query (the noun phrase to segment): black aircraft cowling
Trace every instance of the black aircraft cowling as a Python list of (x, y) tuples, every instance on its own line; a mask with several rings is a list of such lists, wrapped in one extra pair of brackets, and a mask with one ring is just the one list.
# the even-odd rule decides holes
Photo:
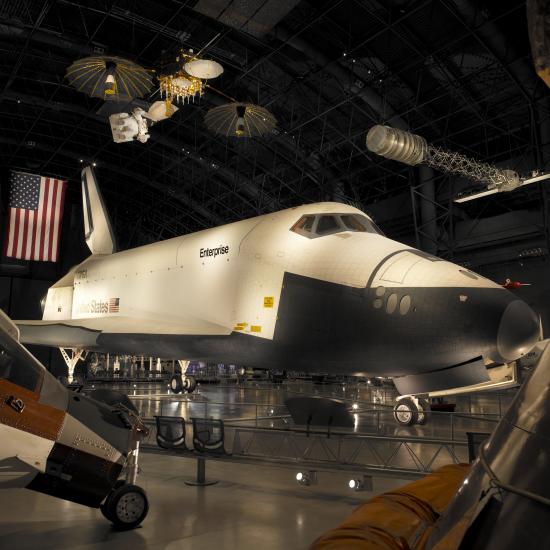
[[(338, 370), (362, 371), (391, 376), (433, 371), (470, 361), (480, 356), (499, 362), (512, 360), (532, 347), (538, 338), (538, 319), (529, 307), (504, 288), (448, 287), (387, 287), (382, 291), (372, 288), (359, 289), (290, 274), (286, 274), (279, 309), (274, 341), (297, 352), (301, 348), (306, 357), (320, 362), (318, 371), (325, 363), (331, 372)], [(400, 307), (405, 298), (405, 307)]]

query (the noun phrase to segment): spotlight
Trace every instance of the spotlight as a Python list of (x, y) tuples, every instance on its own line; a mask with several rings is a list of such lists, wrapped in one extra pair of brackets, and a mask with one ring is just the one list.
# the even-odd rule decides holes
[(358, 410), (359, 408), (359, 407), (358, 403), (353, 403), (352, 405), (352, 409), (354, 410)]
[(93, 167), (96, 167), (97, 165), (96, 161), (95, 163), (94, 161), (92, 164)]
[(373, 482), (371, 476), (363, 475), (363, 477), (361, 478), (350, 479), (348, 482), (348, 487), (352, 490), (357, 492), (362, 491), (373, 491)]
[(348, 483), (348, 487), (353, 490), (359, 491), (362, 487), (362, 483), (360, 480), (356, 479), (350, 479)]
[(307, 486), (317, 484), (317, 471), (311, 470), (307, 472), (298, 472), (295, 477), (296, 481), (301, 485)]

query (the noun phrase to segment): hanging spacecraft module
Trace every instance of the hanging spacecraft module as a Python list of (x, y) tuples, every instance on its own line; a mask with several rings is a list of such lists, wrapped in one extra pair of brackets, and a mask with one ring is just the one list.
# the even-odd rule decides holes
[[(88, 396), (71, 391), (54, 378), (19, 342), (19, 331), (9, 318), (0, 310), (0, 488), (25, 488), (91, 507), (100, 508), (104, 516), (119, 529), (131, 529), (140, 524), (148, 513), (147, 495), (136, 483), (138, 467), (138, 452), (140, 439), (148, 432), (131, 403), (125, 395), (110, 390), (97, 390)], [(125, 479), (118, 479), (124, 468), (126, 473)]]
[[(530, 350), (539, 337), (538, 319), (530, 308), (502, 286), (468, 270), (385, 237), (370, 218), (358, 208), (334, 202), (309, 204), (115, 253), (115, 241), (92, 167), (83, 169), (82, 180), (86, 241), (93, 255), (75, 267), (49, 289), (42, 321), (17, 321), (23, 342), (71, 349), (77, 354), (83, 350), (232, 363), (268, 369), (281, 369), (351, 375), (392, 377), (402, 397), (394, 410), (397, 421), (408, 425), (426, 420), (422, 397), (459, 388), (487, 387), (498, 379), (510, 380), (509, 363)], [(172, 390), (193, 389), (194, 381), (185, 375), (176, 375), (171, 382)]]

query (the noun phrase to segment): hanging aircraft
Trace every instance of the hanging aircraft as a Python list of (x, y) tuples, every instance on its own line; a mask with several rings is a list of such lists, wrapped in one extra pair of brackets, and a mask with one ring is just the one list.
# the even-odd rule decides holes
[[(530, 350), (540, 336), (537, 316), (526, 304), (503, 287), (467, 269), (385, 237), (368, 215), (353, 206), (332, 202), (308, 204), (116, 253), (113, 231), (91, 166), (82, 171), (85, 239), (93, 255), (73, 268), (48, 290), (42, 321), (18, 321), (22, 342), (71, 349), (75, 359), (85, 350), (231, 363), (269, 369), (281, 369), (351, 375), (392, 377), (401, 396), (394, 411), (396, 421), (408, 425), (426, 421), (424, 397), (449, 392), (503, 387), (516, 381), (513, 361)], [(192, 390), (196, 382), (184, 374), (174, 376), (170, 385), (175, 392)], [(67, 357), (70, 371), (75, 362)]]
[[(147, 494), (136, 484), (139, 440), (148, 432), (127, 396), (111, 391), (99, 390), (88, 396), (70, 391), (51, 375), (19, 342), (19, 331), (9, 318), (0, 310), (0, 442), (0, 488), (25, 488), (91, 507), (100, 508), (105, 517), (120, 529), (130, 529), (140, 524), (148, 513)], [(126, 479), (118, 479), (124, 468), (126, 472)]]

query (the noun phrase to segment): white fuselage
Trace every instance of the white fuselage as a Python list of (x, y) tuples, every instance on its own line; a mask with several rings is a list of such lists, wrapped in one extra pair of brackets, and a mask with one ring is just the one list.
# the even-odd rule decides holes
[(532, 311), (521, 310), (519, 323), (529, 330), (515, 339), (513, 326), (501, 332), (501, 320), (509, 304), (518, 300), (501, 286), (452, 263), (435, 258), (377, 233), (345, 230), (310, 237), (295, 226), (306, 217), (315, 217), (316, 229), (324, 215), (364, 215), (359, 209), (338, 203), (321, 203), (305, 205), (113, 254), (93, 254), (49, 289), (42, 322), (18, 321), (24, 342), (113, 352), (236, 363), (267, 368), (282, 368), (331, 372), (399, 375), (431, 371), (466, 362), (481, 356), (498, 361), (515, 359), (533, 343)]

